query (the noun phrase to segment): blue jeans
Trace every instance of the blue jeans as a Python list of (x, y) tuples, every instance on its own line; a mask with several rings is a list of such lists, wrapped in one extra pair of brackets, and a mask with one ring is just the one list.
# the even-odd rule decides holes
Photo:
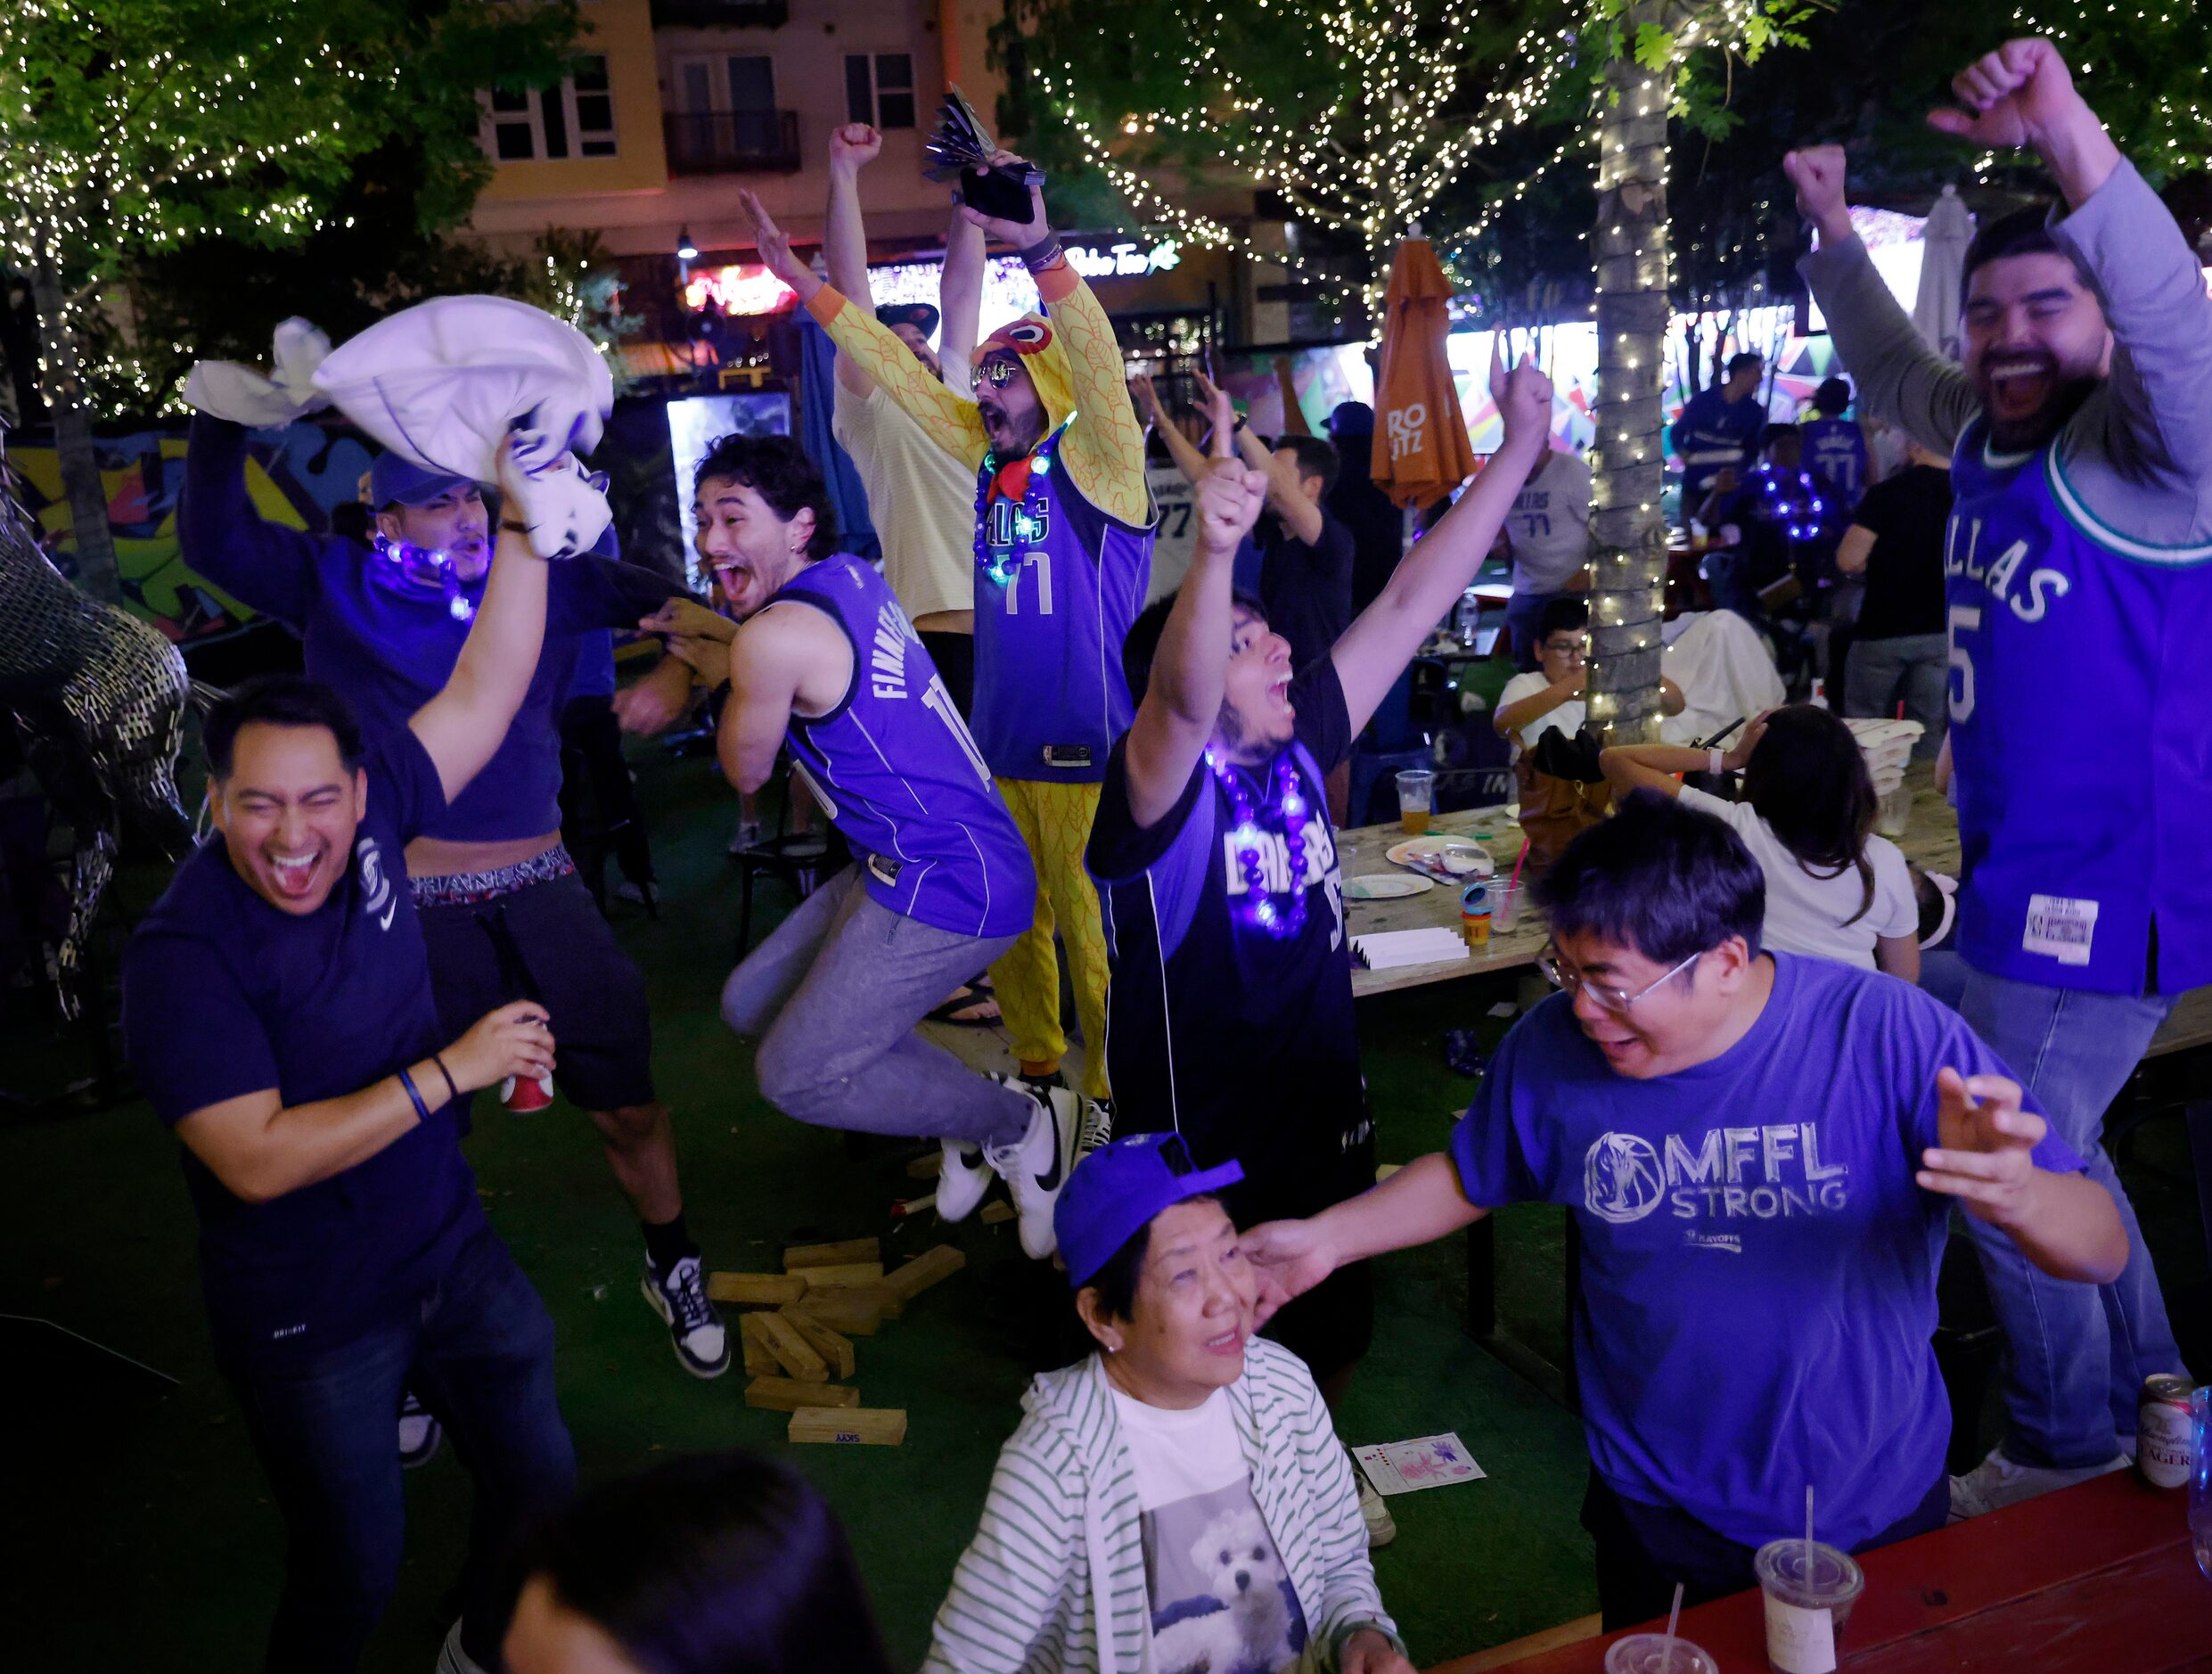
[(1505, 621), (1518, 672), (1537, 669), (1536, 644), (1538, 621), (1545, 607), (1562, 594), (1526, 592), (1517, 588), (1508, 600)]
[(250, 1434), (287, 1529), (286, 1575), (264, 1663), (268, 1674), (353, 1670), (392, 1596), (401, 1565), (406, 1516), (396, 1424), (404, 1389), (410, 1386), (441, 1423), (475, 1486), (470, 1549), (461, 1587), (464, 1647), (483, 1667), (495, 1668), (506, 1619), (500, 1563), (517, 1537), (572, 1494), (576, 1473), (574, 1452), (554, 1397), (553, 1322), (502, 1242), (487, 1227), (464, 1245), (444, 1280), (399, 1320), (294, 1365), (226, 1363), (223, 1370), (245, 1410)]
[(2153, 1268), (2131, 1205), (2101, 1141), (2101, 1120), (2174, 1004), (2174, 997), (2116, 995), (2048, 987), (1970, 969), (1960, 1008), (1967, 1022), (2044, 1106), (2052, 1130), (2083, 1157), (2088, 1176), (2112, 1194), (2129, 1241), (2129, 1261), (2117, 1283), (2097, 1287), (2055, 1279), (2034, 1267), (2003, 1233), (1976, 1218), (1966, 1218), (2008, 1346), (2004, 1454), (2018, 1464), (2073, 1469), (2106, 1462), (2135, 1431), (2141, 1391), (2146, 1376), (2183, 1370)]

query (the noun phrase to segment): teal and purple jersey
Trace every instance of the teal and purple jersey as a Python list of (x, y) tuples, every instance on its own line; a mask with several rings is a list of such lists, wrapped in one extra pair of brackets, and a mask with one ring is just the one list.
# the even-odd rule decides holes
[[(2114, 993), (2174, 992), (2212, 981), (2212, 870), (2203, 864), (2205, 829), (2212, 816), (2207, 742), (2212, 694), (2212, 543), (2162, 547), (2123, 536), (2093, 516), (2069, 480), (2064, 439), (2028, 455), (1992, 455), (1979, 416), (1961, 435), (1951, 469), (1954, 501), (1945, 552), (1952, 734), (1964, 871), (1960, 913), (1960, 948), (1975, 968), (2027, 981)], [(2065, 669), (2094, 668), (2089, 685), (2062, 677)]]
[(1155, 524), (1126, 524), (1092, 505), (1056, 459), (1064, 425), (1026, 458), (997, 469), (987, 459), (979, 472), (975, 636), (976, 679), (972, 717), (975, 737), (994, 775), (1012, 780), (1077, 783), (1101, 782), (1113, 741), (1130, 726), (1135, 711), (1122, 668), (1122, 648), (1130, 626), (1145, 603)]
[(889, 584), (867, 562), (840, 554), (809, 565), (769, 602), (802, 602), (831, 617), (853, 648), (853, 679), (841, 703), (821, 718), (791, 717), (788, 742), (815, 797), (855, 850), (872, 898), (889, 910), (955, 934), (995, 939), (1028, 928), (1036, 885), (1032, 864), (978, 746)]

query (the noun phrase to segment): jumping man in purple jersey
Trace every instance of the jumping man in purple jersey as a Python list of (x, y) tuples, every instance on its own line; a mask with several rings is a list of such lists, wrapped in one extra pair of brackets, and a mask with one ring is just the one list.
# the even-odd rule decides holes
[(980, 1075), (911, 1031), (945, 995), (1004, 950), (1030, 923), (1036, 881), (1019, 832), (994, 787), (989, 768), (889, 586), (864, 561), (834, 552), (834, 527), (820, 473), (789, 439), (729, 437), (716, 444), (697, 471), (698, 545), (741, 620), (729, 635), (730, 698), (722, 716), (718, 751), (731, 783), (749, 794), (766, 783), (787, 741), (813, 793), (854, 849), (856, 865), (823, 883), (731, 974), (723, 992), (723, 1016), (738, 1033), (760, 1037), (755, 1068), (763, 1094), (788, 1115), (818, 1126), (937, 1138), (980, 1151), (989, 1168), (946, 1169), (936, 1207), (949, 1220), (971, 1211), (995, 1171), (1012, 1190), (1025, 1251), (1040, 1260), (1053, 1253), (1052, 1211), (1073, 1153), (1079, 1103), (1067, 1089), (1036, 1090)]
[(2003, 1443), (1954, 1489), (1954, 1512), (1971, 1514), (2125, 1464), (2144, 1377), (2183, 1369), (2150, 1257), (2100, 1137), (2101, 1118), (2181, 993), (2212, 981), (2212, 877), (2201, 862), (2212, 773), (2204, 741), (2212, 693), (2212, 309), (2195, 254), (2155, 193), (2112, 144), (2051, 42), (2023, 38), (1975, 62), (1953, 81), (1962, 109), (1932, 112), (1930, 123), (1979, 147), (2037, 151), (2065, 198), (2063, 215), (2026, 210), (1982, 227), (1965, 258), (1962, 368), (1932, 355), (1883, 286), (1849, 224), (1840, 148), (1793, 152), (1785, 165), (1822, 245), (1802, 266), (1864, 399), (1929, 449), (1952, 455), (1954, 502), (1945, 556), (1951, 720), (1963, 859), (1958, 946), (1970, 969), (1961, 1012), (2047, 1108), (2051, 1121), (2118, 1202), (2130, 1239), (2126, 1269), (2100, 1294), (2037, 1272), (1978, 1224), (1972, 1228), (2010, 1350)]

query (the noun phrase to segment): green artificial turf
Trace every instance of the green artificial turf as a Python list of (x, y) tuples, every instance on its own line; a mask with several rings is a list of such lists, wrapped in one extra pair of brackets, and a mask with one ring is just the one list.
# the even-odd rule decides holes
[[(916, 1662), (1028, 1378), (1065, 1343), (1062, 1292), (1019, 1254), (1011, 1226), (945, 1228), (889, 1219), (890, 1202), (917, 1191), (893, 1150), (854, 1155), (842, 1137), (788, 1122), (758, 1098), (747, 1048), (723, 1030), (715, 1000), (733, 956), (735, 874), (723, 850), (734, 809), (705, 761), (636, 754), (666, 893), (658, 923), (619, 906), (616, 922), (651, 986), (659, 1077), (676, 1124), (689, 1219), (714, 1268), (774, 1268), (785, 1242), (881, 1235), (890, 1260), (947, 1239), (971, 1263), (857, 1347), (863, 1400), (909, 1410), (908, 1440), (899, 1448), (789, 1448), (781, 1416), (745, 1409), (741, 1371), (708, 1383), (684, 1375), (637, 1290), (641, 1242), (586, 1121), (563, 1104), (528, 1118), (485, 1109), (469, 1148), (491, 1214), (557, 1320), (561, 1397), (586, 1479), (601, 1479), (679, 1452), (742, 1445), (794, 1456), (844, 1517), (896, 1660)], [(208, 1347), (198, 1296), (192, 1222), (170, 1140), (136, 1100), (107, 1110), (0, 1126), (0, 1313), (51, 1318), (177, 1378), (173, 1388), (52, 1333), (5, 1327), (9, 1465), (0, 1473), (0, 1598), (9, 1624), (7, 1665), (26, 1670), (244, 1670), (254, 1666), (280, 1576), (281, 1530)], [(1376, 1558), (1383, 1594), (1423, 1664), (1512, 1638), (1594, 1609), (1587, 1541), (1576, 1522), (1586, 1464), (1576, 1420), (1463, 1334), (1463, 1240), (1380, 1262), (1377, 1342), (1340, 1415), (1339, 1431), (1355, 1444), (1457, 1430), (1488, 1480), (1394, 1498), (1400, 1539)], [(1511, 989), (1471, 983), (1367, 1001), (1360, 1019), (1383, 1160), (1402, 1161), (1439, 1145), (1471, 1086), (1443, 1063), (1444, 1030), (1470, 1026), (1493, 1042), (1507, 1025), (1487, 1010)], [(427, 1670), (447, 1622), (439, 1598), (461, 1560), (468, 1493), (449, 1451), (407, 1480), (411, 1530), (402, 1588), (366, 1664), (374, 1670)], [(1500, 1218), (1500, 1314), (1512, 1333), (1555, 1363), (1562, 1351), (1559, 1214), (1532, 1208)], [(2205, 1281), (2191, 1189), (2168, 1123), (2144, 1136), (2142, 1204), (2175, 1297)], [(19, 1007), (0, 1043), (0, 1062), (33, 1079), (73, 1050)], [(756, 936), (784, 903), (768, 885)], [(141, 875), (125, 894), (141, 900), (160, 878)]]

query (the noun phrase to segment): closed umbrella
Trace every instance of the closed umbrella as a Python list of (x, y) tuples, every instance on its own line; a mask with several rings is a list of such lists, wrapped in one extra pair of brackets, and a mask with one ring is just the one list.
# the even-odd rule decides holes
[(1376, 417), (1372, 452), (1372, 480), (1400, 507), (1430, 505), (1456, 487), (1475, 471), (1475, 460), (1446, 356), (1446, 305), (1453, 292), (1427, 240), (1412, 236), (1401, 243), (1395, 256), (1386, 297), (1383, 341), (1377, 382)]
[(1973, 233), (1972, 219), (1953, 185), (1946, 184), (1923, 227), (1923, 252), (1913, 317), (1923, 338), (1941, 355), (1954, 361), (1960, 358), (1964, 257)]

